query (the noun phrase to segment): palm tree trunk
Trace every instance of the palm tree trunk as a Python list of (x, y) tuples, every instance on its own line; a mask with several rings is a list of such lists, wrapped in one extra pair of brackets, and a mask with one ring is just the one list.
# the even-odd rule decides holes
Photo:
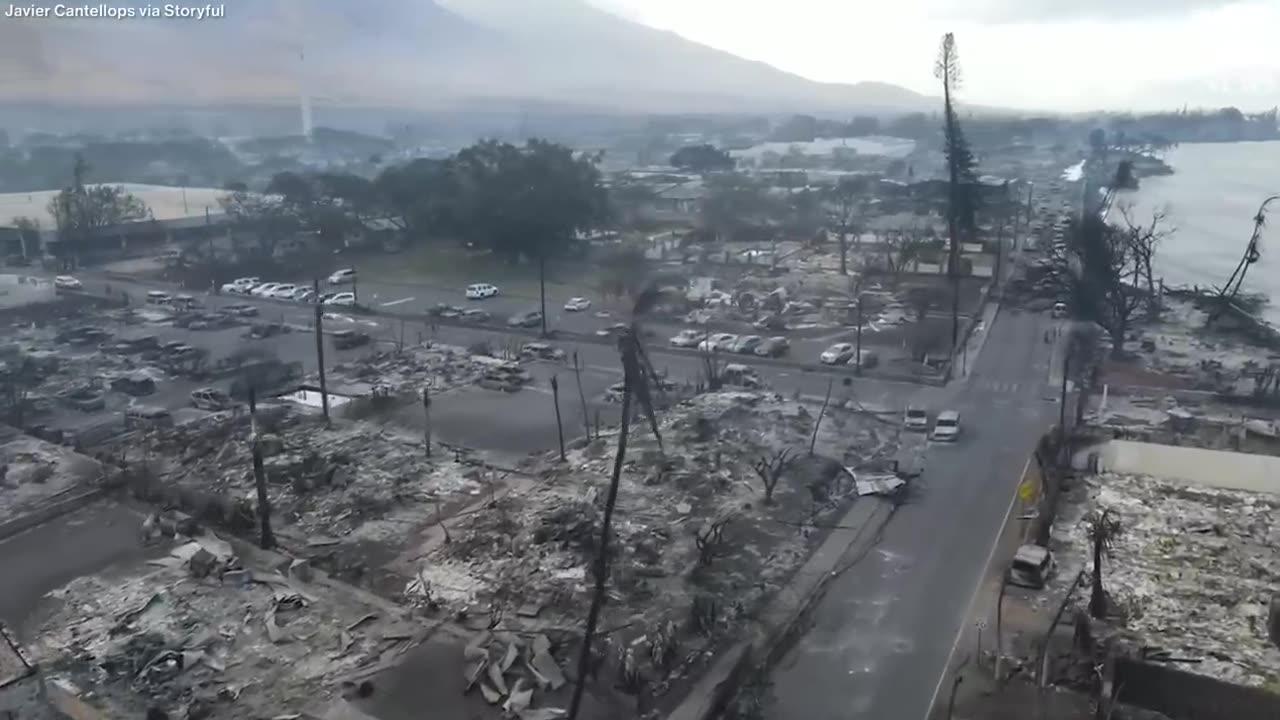
[(1103, 543), (1099, 540), (1095, 540), (1093, 550), (1092, 586), (1089, 607), (1090, 614), (1096, 619), (1105, 619), (1107, 612), (1107, 606), (1103, 582), (1101, 565), (1103, 553)]
[(576, 681), (567, 720), (577, 720), (584, 691), (589, 664), (592, 643), (605, 595), (608, 569), (608, 549), (612, 519), (617, 499), (622, 468), (624, 463), (631, 416), (631, 400), (635, 382), (640, 381), (628, 372), (624, 378), (624, 383), (619, 438), (606, 502), (600, 541), (595, 560), (595, 586), (578, 663)]
[(541, 325), (541, 336), (545, 338), (547, 334), (546, 299), (545, 276), (545, 252), (540, 251), (538, 260), (539, 264), (540, 305)]

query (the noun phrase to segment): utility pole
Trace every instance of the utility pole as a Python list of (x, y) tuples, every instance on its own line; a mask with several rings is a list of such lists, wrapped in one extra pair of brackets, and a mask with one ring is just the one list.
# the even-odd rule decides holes
[(429, 387), (424, 386), (422, 393), (422, 401), (424, 412), (424, 441), (426, 457), (432, 458), (432, 428), (430, 408), (431, 402), (429, 392)]
[(857, 299), (856, 357), (856, 373), (861, 376), (862, 368), (862, 333), (864, 296), (860, 293)]
[(579, 392), (587, 441), (592, 440), (591, 423), (581, 380), (581, 368), (578, 353), (575, 349), (573, 356), (573, 365), (577, 387)]
[(315, 297), (314, 317), (315, 321), (315, 335), (319, 380), (323, 415), (327, 423), (330, 419), (325, 370), (324, 351), (323, 318), (322, 305), (319, 301), (319, 277), (313, 279), (313, 290)]
[(562, 462), (566, 460), (566, 456), (561, 414), (558, 399), (558, 382), (557, 377), (553, 375), (550, 382), (553, 393), (553, 399), (558, 436), (560, 458)]
[(248, 391), (248, 398), (251, 421), (251, 452), (253, 473), (255, 481), (258, 514), (260, 522), (260, 547), (269, 550), (275, 548), (275, 541), (270, 522), (270, 504), (267, 492), (265, 471), (259, 432), (256, 420), (256, 388), (250, 384)]

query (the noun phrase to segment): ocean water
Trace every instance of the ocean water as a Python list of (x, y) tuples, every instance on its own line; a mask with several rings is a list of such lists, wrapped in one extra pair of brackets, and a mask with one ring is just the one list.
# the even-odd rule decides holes
[[(1175, 170), (1174, 175), (1144, 178), (1138, 190), (1119, 195), (1120, 204), (1131, 203), (1134, 220), (1150, 222), (1152, 210), (1163, 209), (1168, 212), (1167, 224), (1176, 230), (1161, 245), (1155, 264), (1156, 275), (1163, 276), (1167, 285), (1223, 285), (1243, 255), (1253, 228), (1253, 217), (1265, 198), (1280, 194), (1280, 141), (1267, 142), (1184, 144), (1169, 151), (1164, 158)], [(1268, 224), (1260, 238), (1261, 260), (1249, 268), (1242, 291), (1264, 294), (1272, 300), (1262, 313), (1270, 323), (1280, 326), (1280, 199), (1268, 206)]]

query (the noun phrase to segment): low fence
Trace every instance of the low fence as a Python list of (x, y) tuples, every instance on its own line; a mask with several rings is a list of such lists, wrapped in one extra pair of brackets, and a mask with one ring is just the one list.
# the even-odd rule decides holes
[(1234, 720), (1275, 720), (1280, 717), (1280, 695), (1267, 689), (1234, 684), (1206, 676), (1187, 672), (1168, 665), (1144, 662), (1120, 657), (1115, 664), (1114, 686), (1118, 691), (1119, 702), (1162, 713), (1175, 720), (1219, 720), (1223, 718)]

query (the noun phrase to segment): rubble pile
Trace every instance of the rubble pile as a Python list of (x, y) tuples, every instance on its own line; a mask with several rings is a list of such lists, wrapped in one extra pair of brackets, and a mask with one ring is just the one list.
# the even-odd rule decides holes
[[(649, 684), (651, 691), (685, 672), (713, 643), (750, 616), (802, 561), (818, 538), (814, 525), (851, 501), (856, 492), (840, 461), (807, 456), (817, 411), (772, 394), (719, 391), (683, 402), (661, 416), (662, 450), (643, 419), (632, 423), (611, 537), (610, 594), (600, 626), (622, 629), (605, 639), (605, 659), (633, 676), (622, 684)], [(481, 507), (446, 520), (447, 538), (422, 559), (417, 577), (404, 589), (409, 601), (464, 614), (485, 613), (512, 628), (577, 627), (589, 602), (593, 559), (600, 533), (616, 444), (607, 436), (570, 452), (567, 463), (548, 458), (539, 469), (544, 481), (510, 494), (491, 496)], [(785, 462), (771, 498), (767, 498), (761, 474), (781, 456)], [(872, 436), (855, 423), (876, 423), (851, 414), (844, 419), (843, 438)], [(828, 429), (821, 434), (834, 438), (840, 431)]]
[[(454, 463), (434, 463), (425, 457), (421, 438), (409, 437), (362, 423), (335, 421), (328, 425), (317, 415), (280, 406), (266, 406), (259, 411), (260, 439), (272, 515), (281, 541), (294, 548), (351, 542), (403, 542), (404, 537), (432, 519), (436, 501), (453, 495), (478, 492), (474, 483)], [(222, 413), (197, 422), (146, 433), (119, 450), (136, 459), (135, 475), (155, 485), (145, 489), (205, 519), (245, 530), (253, 528), (256, 500), (251, 457), (251, 422), (245, 413)]]
[(1194, 402), (1191, 398), (1157, 397), (1131, 395), (1126, 397), (1114, 396), (1107, 399), (1106, 407), (1095, 407), (1088, 415), (1089, 424), (1117, 438), (1162, 444), (1244, 452), (1252, 454), (1280, 455), (1280, 408), (1229, 406), (1223, 403), (1210, 401)]
[[(1267, 639), (1268, 604), (1280, 583), (1280, 559), (1274, 550), (1280, 543), (1280, 499), (1269, 495), (1178, 485), (1147, 477), (1106, 474), (1089, 480), (1088, 509), (1110, 509), (1124, 526), (1104, 567), (1104, 586), (1122, 613), (1121, 627), (1141, 645), (1171, 652), (1174, 656), (1193, 659), (1182, 668), (1237, 684), (1264, 686), (1280, 675), (1280, 650)], [(1058, 523), (1054, 538), (1085, 567), (1090, 549), (1084, 522)]]
[(72, 491), (83, 489), (102, 478), (104, 470), (99, 463), (88, 457), (75, 453), (69, 449), (27, 436), (18, 436), (0, 445), (0, 522), (28, 512), (39, 504), (55, 500)]
[(1271, 366), (1280, 366), (1280, 353), (1255, 346), (1224, 334), (1210, 334), (1204, 331), (1207, 315), (1189, 302), (1172, 300), (1167, 302), (1163, 322), (1142, 330), (1139, 341), (1131, 349), (1142, 355), (1147, 369), (1171, 377), (1183, 380), (1194, 389), (1217, 392), (1225, 395), (1248, 397), (1254, 392), (1257, 378)]
[[(488, 358), (473, 355), (461, 347), (439, 344), (409, 347), (399, 351), (381, 351), (336, 366), (328, 372), (328, 381), (333, 384), (350, 383), (362, 383), (386, 388), (393, 394), (418, 394), (428, 379), (434, 392), (475, 383), (489, 368)], [(318, 378), (310, 378), (312, 384), (318, 384)]]
[(565, 709), (557, 707), (534, 707), (536, 694), (550, 693), (566, 686), (567, 681), (564, 673), (554, 656), (552, 643), (544, 633), (524, 636), (501, 630), (486, 630), (477, 633), (464, 649), (466, 687), (464, 693), (477, 689), (490, 705), (500, 705), (505, 717), (513, 717), (522, 720), (553, 720), (564, 715)]
[(341, 679), (377, 659), (381, 653), (402, 648), (410, 635), (362, 605), (297, 578), (245, 567), (226, 543), (207, 535), (178, 546), (141, 573), (123, 577), (86, 576), (50, 593), (52, 611), (41, 622), (31, 649), (47, 673), (94, 697), (93, 702), (113, 717), (142, 717), (154, 708), (176, 718), (296, 717), (301, 706), (332, 699), (342, 686)]

